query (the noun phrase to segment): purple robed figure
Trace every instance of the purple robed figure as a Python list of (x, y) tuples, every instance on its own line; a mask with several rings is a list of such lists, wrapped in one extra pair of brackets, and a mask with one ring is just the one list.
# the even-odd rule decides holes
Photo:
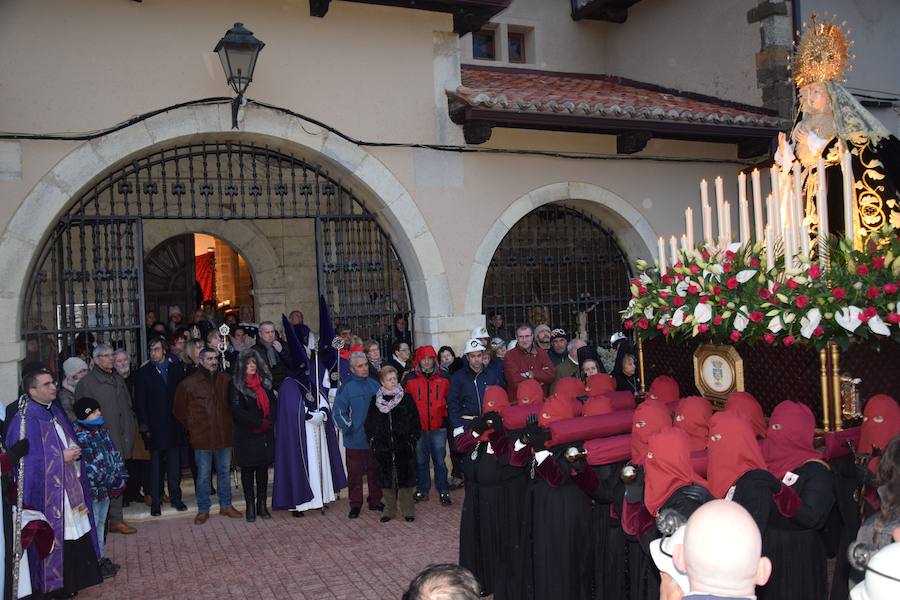
[[(54, 404), (46, 406), (29, 399), (25, 409), (25, 436), (30, 440), (30, 449), (25, 458), (25, 478), (23, 492), (24, 507), (43, 513), (53, 530), (54, 542), (52, 550), (42, 561), (38, 556), (36, 547), (29, 547), (27, 554), (33, 591), (47, 593), (62, 589), (74, 591), (101, 581), (97, 562), (99, 553), (89, 485), (85, 469), (73, 463), (64, 464), (63, 451), (67, 446), (59, 437), (55, 424), (59, 425), (65, 433), (70, 445), (76, 443), (74, 433), (63, 410)], [(70, 514), (80, 519), (88, 518), (91, 529), (76, 540), (65, 540), (66, 496), (71, 508)], [(6, 443), (9, 447), (20, 439), (21, 414), (17, 410), (8, 425)], [(64, 551), (77, 553), (67, 559), (68, 565), (64, 561)], [(64, 580), (74, 570), (77, 581)]]
[(330, 502), (335, 500), (339, 491), (348, 484), (340, 457), (336, 433), (327, 397), (310, 390), (308, 377), (288, 377), (279, 387), (277, 413), (275, 421), (275, 456), (272, 509), (288, 509), (299, 513), (311, 509), (323, 509)]

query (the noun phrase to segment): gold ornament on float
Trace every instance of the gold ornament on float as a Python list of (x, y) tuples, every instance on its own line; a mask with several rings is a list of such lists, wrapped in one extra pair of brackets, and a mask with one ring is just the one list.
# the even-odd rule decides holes
[(853, 43), (849, 38), (849, 30), (844, 31), (845, 23), (840, 24), (827, 20), (819, 21), (814, 13), (811, 17), (811, 25), (804, 24), (804, 31), (794, 53), (791, 63), (794, 79), (798, 88), (817, 82), (834, 81), (843, 81), (845, 72), (851, 69), (850, 61), (853, 57), (849, 50)]

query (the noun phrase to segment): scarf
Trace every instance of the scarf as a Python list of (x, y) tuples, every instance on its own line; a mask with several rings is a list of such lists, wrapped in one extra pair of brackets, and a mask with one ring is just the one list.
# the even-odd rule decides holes
[(380, 386), (375, 396), (375, 402), (378, 409), (381, 413), (386, 414), (399, 404), (403, 397), (403, 391), (402, 387), (398, 385), (396, 389), (390, 390)]
[(269, 399), (265, 389), (263, 388), (261, 378), (258, 372), (251, 375), (245, 375), (244, 380), (249, 389), (255, 393), (258, 407), (262, 412), (264, 420), (269, 418), (270, 410)]
[(169, 362), (167, 357), (164, 357), (160, 363), (155, 363), (155, 365), (164, 383), (164, 384), (168, 385), (168, 370)]

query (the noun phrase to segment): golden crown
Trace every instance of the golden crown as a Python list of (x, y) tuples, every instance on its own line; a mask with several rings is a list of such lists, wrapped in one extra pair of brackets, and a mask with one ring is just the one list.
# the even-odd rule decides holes
[(854, 44), (849, 38), (849, 30), (844, 30), (845, 23), (840, 24), (826, 19), (819, 21), (814, 13), (811, 17), (811, 24), (804, 23), (804, 30), (800, 40), (795, 49), (791, 64), (794, 79), (798, 88), (816, 82), (843, 80), (845, 71), (849, 70), (852, 56), (849, 48)]

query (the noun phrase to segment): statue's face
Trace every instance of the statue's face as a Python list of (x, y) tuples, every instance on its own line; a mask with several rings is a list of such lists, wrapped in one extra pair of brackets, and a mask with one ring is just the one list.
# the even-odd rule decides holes
[(800, 90), (800, 98), (802, 111), (806, 114), (817, 114), (829, 111), (831, 103), (823, 82), (816, 82), (802, 87)]

